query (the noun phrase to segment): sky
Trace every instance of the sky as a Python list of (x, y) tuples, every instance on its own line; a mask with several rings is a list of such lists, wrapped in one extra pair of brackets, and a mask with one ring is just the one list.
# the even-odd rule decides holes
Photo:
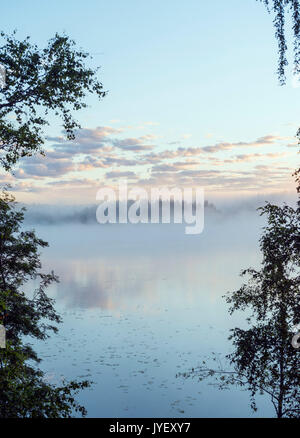
[(104, 186), (115, 187), (125, 178), (130, 186), (148, 188), (160, 186), (171, 187), (203, 187), (208, 199), (259, 195), (296, 193), (292, 173), (299, 164), (298, 146), (295, 134), (300, 123), (299, 116), (300, 82), (294, 81), (292, 61), (287, 68), (287, 84), (281, 88), (276, 75), (277, 63), (277, 48), (272, 19), (262, 4), (254, 0), (217, 0), (208, 2), (203, 0), (150, 0), (88, 0), (84, 2), (72, 0), (42, 2), (35, 0), (16, 0), (1, 4), (2, 31), (10, 32), (17, 28), (19, 39), (29, 35), (41, 48), (57, 32), (64, 32), (76, 41), (78, 45), (93, 55), (92, 65), (101, 67), (97, 76), (109, 94), (99, 102), (94, 95), (87, 98), (88, 107), (75, 115), (82, 127), (74, 141), (66, 141), (58, 120), (50, 117), (50, 125), (47, 129), (46, 157), (38, 156), (22, 159), (14, 174), (0, 173), (0, 183), (11, 183), (19, 201), (34, 203), (95, 203), (97, 189)]

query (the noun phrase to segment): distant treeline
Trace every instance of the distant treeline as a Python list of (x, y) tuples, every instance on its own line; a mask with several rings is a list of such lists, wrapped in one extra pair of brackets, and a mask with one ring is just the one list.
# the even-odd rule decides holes
[[(28, 224), (39, 224), (43, 225), (76, 223), (79, 224), (97, 224), (96, 213), (98, 205), (82, 206), (70, 206), (66, 205), (62, 206), (58, 205), (44, 205), (26, 205), (25, 222)], [(205, 201), (204, 206), (206, 212), (219, 213), (214, 204)], [(174, 201), (171, 199), (170, 206), (171, 223), (174, 215)], [(160, 206), (159, 213), (160, 222), (161, 222), (162, 212), (162, 201), (159, 201)], [(119, 202), (116, 203), (116, 216), (118, 221), (119, 215)], [(128, 200), (128, 210), (135, 201)], [(151, 206), (149, 202), (148, 204), (149, 220), (150, 218)], [(193, 210), (195, 213), (195, 204), (193, 204)], [(182, 212), (184, 207), (182, 202)]]

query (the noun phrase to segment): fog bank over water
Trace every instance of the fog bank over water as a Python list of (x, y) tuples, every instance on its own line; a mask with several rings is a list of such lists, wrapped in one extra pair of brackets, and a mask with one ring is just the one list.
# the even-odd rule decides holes
[[(25, 223), (35, 225), (76, 224), (97, 224), (96, 211), (99, 204), (78, 204), (74, 205), (54, 204), (48, 204), (19, 204), (26, 208), (25, 219)], [(237, 197), (233, 198), (219, 198), (212, 200), (205, 200), (205, 216), (222, 219), (232, 216), (242, 214), (252, 213), (259, 214), (256, 209), (269, 202), (280, 205), (284, 203), (295, 206), (297, 201), (296, 191), (294, 194), (289, 193), (277, 194), (258, 194), (254, 196)], [(128, 200), (128, 208), (135, 201)], [(171, 202), (171, 214), (175, 205)], [(119, 208), (117, 204), (117, 217)], [(150, 211), (150, 203), (149, 205), (149, 213)]]

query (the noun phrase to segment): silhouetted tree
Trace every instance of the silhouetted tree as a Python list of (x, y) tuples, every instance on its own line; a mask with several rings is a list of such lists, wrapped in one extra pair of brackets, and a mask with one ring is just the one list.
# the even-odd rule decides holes
[(299, 0), (258, 0), (265, 4), (269, 12), (272, 10), (275, 14), (274, 23), (275, 31), (275, 35), (278, 42), (278, 50), (279, 54), (278, 67), (278, 77), (281, 84), (285, 84), (285, 69), (288, 64), (286, 56), (287, 48), (287, 44), (285, 26), (286, 12), (290, 10), (291, 14), (294, 40), (294, 73), (299, 74), (300, 72), (300, 4)]
[[(64, 382), (59, 386), (47, 383), (43, 372), (31, 364), (39, 361), (38, 355), (26, 341), (29, 337), (44, 340), (49, 336), (49, 332), (57, 332), (57, 324), (61, 321), (53, 306), (54, 302), (45, 293), (46, 287), (58, 279), (53, 273), (45, 274), (41, 272), (41, 266), (39, 249), (49, 245), (36, 237), (34, 231), (20, 231), (24, 216), (24, 209), (17, 209), (13, 198), (6, 193), (0, 196), (0, 296), (1, 322), (6, 326), (7, 342), (6, 348), (0, 350), (0, 417), (69, 417), (75, 410), (85, 414), (85, 409), (75, 402), (74, 393), (90, 385), (87, 381), (78, 382), (72, 381), (68, 383)], [(30, 280), (36, 280), (39, 284), (32, 294), (24, 294), (24, 286)]]
[[(39, 359), (37, 354), (26, 340), (28, 336), (45, 341), (51, 331), (57, 331), (57, 324), (61, 321), (54, 308), (54, 302), (46, 294), (46, 288), (57, 279), (54, 273), (46, 274), (41, 272), (39, 249), (45, 247), (47, 243), (37, 237), (33, 231), (21, 231), (25, 211), (17, 209), (13, 198), (4, 191), (0, 196), (0, 323), (5, 325), (7, 335), (6, 348), (0, 350), (0, 417), (69, 417), (77, 411), (85, 416), (86, 410), (75, 401), (74, 395), (80, 390), (91, 385), (86, 381), (78, 381), (63, 382), (56, 386), (47, 382), (44, 374), (37, 366)], [(0, 48), (0, 66), (5, 69), (5, 81), (1, 81), (0, 98), (0, 164), (7, 170), (11, 170), (16, 162), (22, 157), (31, 155), (37, 152), (43, 153), (44, 129), (48, 122), (47, 118), (50, 112), (62, 119), (62, 125), (68, 139), (72, 139), (80, 126), (71, 113), (87, 106), (84, 99), (87, 93), (95, 93), (100, 98), (104, 97), (105, 93), (96, 77), (96, 71), (85, 65), (88, 54), (75, 48), (75, 43), (66, 36), (56, 34), (42, 51), (31, 43), (29, 37), (22, 41), (15, 39), (15, 32), (8, 36), (2, 32), (1, 37), (4, 43)], [(38, 280), (39, 285), (32, 295), (25, 294), (24, 287), (29, 280)]]
[(80, 127), (79, 123), (73, 118), (72, 111), (77, 111), (86, 107), (85, 98), (88, 93), (94, 93), (100, 98), (105, 96), (102, 85), (96, 78), (96, 70), (87, 67), (86, 62), (89, 55), (76, 47), (74, 41), (65, 35), (56, 34), (44, 49), (40, 50), (36, 45), (31, 43), (29, 37), (22, 41), (17, 40), (14, 32), (11, 36), (1, 32), (1, 36), (3, 43), (0, 47), (0, 64), (4, 67), (6, 75), (4, 85), (0, 90), (0, 153), (0, 161), (6, 170), (10, 170), (19, 158), (31, 155), (38, 151), (43, 153), (44, 136), (43, 129), (48, 123), (47, 117), (51, 112), (62, 119), (62, 125), (69, 140), (74, 138), (76, 128)]
[[(225, 366), (217, 353), (211, 358), (217, 366), (208, 365), (207, 361), (203, 361), (201, 366), (177, 375), (186, 378), (195, 377), (201, 380), (211, 378), (220, 389), (227, 389), (233, 384), (249, 391), (252, 410), (257, 411), (256, 398), (257, 394), (268, 394), (278, 417), (293, 417), (300, 418), (300, 348), (295, 348), (291, 343), (295, 328), (300, 322), (300, 196), (296, 208), (286, 205), (281, 207), (268, 203), (259, 209), (262, 215), (267, 215), (267, 224), (264, 228), (260, 243), (262, 255), (261, 270), (250, 268), (243, 271), (241, 275), (248, 277), (248, 281), (242, 285), (240, 289), (227, 295), (226, 300), (230, 305), (229, 310), (231, 314), (236, 311), (251, 312), (247, 319), (249, 329), (233, 328), (229, 337), (235, 350), (225, 357)], [(285, 84), (285, 69), (288, 63), (286, 57), (287, 47), (285, 29), (285, 11), (290, 10), (292, 14), (294, 41), (294, 73), (300, 74), (300, 0), (259, 0), (275, 12), (274, 24), (279, 48), (278, 75), (281, 84)], [(300, 168), (295, 173), (298, 194), (300, 194)], [(300, 128), (297, 135), (300, 140)]]
[(228, 294), (226, 299), (230, 306), (230, 313), (240, 310), (249, 313), (247, 320), (250, 327), (246, 329), (236, 328), (231, 330), (230, 338), (235, 351), (225, 357), (225, 367), (216, 354), (212, 358), (219, 364), (216, 368), (207, 365), (206, 361), (199, 367), (180, 375), (184, 377), (197, 377), (201, 380), (211, 377), (220, 389), (227, 389), (232, 385), (236, 385), (248, 390), (251, 396), (251, 406), (253, 410), (257, 410), (256, 401), (256, 394), (263, 393), (269, 395), (276, 412), (277, 417), (300, 417), (300, 361), (299, 350), (293, 347), (291, 341), (294, 335), (294, 327), (300, 323), (300, 231), (299, 210), (286, 205), (281, 207), (267, 203), (264, 207), (259, 209), (262, 214), (267, 216), (267, 223), (260, 241), (260, 247), (262, 254), (262, 262), (261, 269), (250, 268), (242, 272), (242, 276), (247, 276), (248, 280), (239, 290)]
[[(286, 81), (285, 71), (288, 64), (286, 56), (288, 45), (287, 47), (286, 29), (285, 31), (286, 12), (291, 12), (293, 32), (294, 70), (294, 74), (300, 74), (300, 0), (257, 0), (265, 4), (269, 12), (271, 12), (271, 8), (275, 14), (274, 22), (275, 31), (275, 35), (278, 42), (278, 53), (279, 51), (278, 68), (277, 72), (280, 84), (284, 85)], [(299, 127), (297, 134), (298, 139), (300, 140), (300, 129)]]

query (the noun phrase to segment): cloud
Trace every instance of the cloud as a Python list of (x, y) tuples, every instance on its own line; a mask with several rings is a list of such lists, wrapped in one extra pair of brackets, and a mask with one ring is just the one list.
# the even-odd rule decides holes
[(120, 134), (123, 130), (105, 126), (92, 129), (82, 129), (76, 133), (76, 138), (72, 141), (65, 140), (65, 135), (58, 137), (47, 137), (48, 141), (55, 141), (50, 150), (46, 151), (46, 157), (42, 156), (35, 156), (21, 160), (19, 167), (15, 172), (16, 179), (33, 179), (61, 177), (70, 172), (78, 172), (87, 171), (95, 169), (106, 169), (115, 166), (124, 166), (129, 167), (145, 163), (132, 158), (130, 159), (112, 152), (121, 149), (125, 153), (128, 151), (134, 151), (138, 152), (151, 149), (155, 146), (146, 143), (157, 137), (149, 134), (136, 138), (129, 138), (121, 139), (111, 138), (111, 135)]
[(266, 135), (255, 140), (251, 142), (236, 142), (232, 143), (226, 142), (220, 142), (210, 146), (194, 147), (184, 148), (186, 147), (179, 147), (174, 150), (166, 150), (159, 153), (151, 153), (146, 155), (144, 159), (150, 163), (154, 163), (164, 159), (174, 159), (180, 157), (190, 157), (209, 154), (217, 153), (221, 151), (226, 151), (231, 150), (237, 148), (256, 147), (260, 147), (268, 145), (272, 145), (279, 141), (285, 139), (282, 137), (270, 135)]
[(192, 137), (192, 134), (183, 134), (182, 137), (184, 139), (188, 139)]
[(186, 161), (178, 162), (167, 164), (159, 164), (152, 166), (152, 172), (158, 172), (163, 171), (168, 172), (166, 171), (173, 172), (177, 172), (184, 169), (188, 169), (190, 168), (192, 169), (202, 164), (198, 161), (194, 161), (188, 160)]
[(106, 161), (104, 160), (98, 159), (92, 156), (86, 156), (81, 162), (77, 163), (77, 170), (80, 171), (84, 171), (96, 168), (106, 168), (110, 166), (104, 162)]
[(148, 121), (147, 121), (143, 123), (144, 125), (153, 126), (157, 126), (160, 124), (158, 122)]
[(107, 172), (105, 175), (106, 178), (108, 179), (125, 178), (136, 179), (137, 177), (137, 176), (134, 172), (130, 171), (123, 171), (125, 172), (119, 171), (113, 171), (111, 172)]
[[(80, 144), (89, 143), (92, 141), (96, 143), (104, 140), (112, 134), (118, 134), (122, 132), (122, 130), (106, 126), (103, 127), (99, 126), (93, 129), (83, 128), (75, 132), (75, 138), (74, 142), (76, 142)], [(63, 143), (68, 142), (65, 135), (57, 137), (47, 137), (47, 141), (53, 141), (57, 143)]]
[(3, 184), (8, 184), (14, 181), (14, 179), (12, 175), (7, 173), (3, 173), (5, 174), (0, 174), (0, 183)]
[(48, 186), (53, 186), (61, 188), (88, 187), (96, 187), (94, 186), (98, 184), (98, 182), (92, 179), (84, 178), (76, 178), (72, 179), (66, 180), (51, 181), (46, 184)]
[(249, 162), (259, 160), (257, 159), (269, 158), (273, 159), (282, 157), (288, 154), (284, 152), (280, 153), (267, 153), (263, 154), (259, 153), (249, 154), (241, 154), (237, 155), (230, 159), (226, 159), (222, 162), (227, 163), (232, 163)]
[(175, 168), (173, 164), (160, 164), (152, 167), (151, 171), (154, 172), (173, 172), (178, 170), (179, 169)]
[(222, 143), (218, 143), (212, 146), (206, 146), (201, 149), (205, 152), (212, 153), (221, 151), (226, 150), (230, 150), (237, 147), (258, 147), (267, 145), (271, 145), (275, 143), (279, 140), (280, 140), (284, 139), (282, 137), (270, 135), (266, 135), (266, 136), (258, 138), (258, 139), (252, 142), (245, 142), (225, 143), (227, 142)]
[(72, 156), (82, 154), (97, 154), (100, 152), (110, 152), (116, 148), (126, 151), (132, 151), (139, 152), (153, 149), (155, 145), (148, 144), (146, 143), (158, 137), (152, 134), (148, 134), (137, 138), (132, 137), (123, 139), (114, 138), (113, 136), (122, 133), (125, 129), (118, 129), (106, 126), (102, 127), (98, 127), (94, 129), (82, 129), (76, 132), (76, 138), (71, 141), (66, 139), (65, 135), (54, 137), (48, 137), (47, 140), (55, 142), (51, 147), (57, 152), (72, 155)]
[(32, 178), (45, 177), (58, 177), (70, 172), (74, 170), (75, 166), (71, 159), (65, 158), (54, 158), (50, 156), (45, 157), (41, 155), (22, 159), (20, 163), (20, 167), (15, 171), (14, 176), (18, 179)]
[(127, 158), (115, 155), (108, 155), (101, 158), (101, 159), (91, 156), (87, 156), (81, 161), (77, 165), (77, 170), (82, 171), (89, 170), (95, 168), (109, 168), (115, 166), (122, 167), (120, 166), (129, 167), (139, 165), (144, 163), (134, 159), (127, 159)]
[(144, 164), (144, 163), (134, 159), (127, 159), (123, 157), (113, 156), (109, 156), (104, 158), (105, 164), (108, 166), (116, 165), (121, 166), (134, 166)]
[(145, 137), (135, 138), (128, 138), (119, 140), (119, 139), (112, 140), (112, 143), (114, 146), (123, 150), (133, 151), (140, 152), (138, 151), (152, 150), (154, 147), (154, 145), (148, 145), (144, 143), (149, 139), (144, 136)]
[[(119, 129), (105, 126), (92, 129), (85, 128), (78, 132), (75, 140), (67, 141), (64, 134), (59, 137), (48, 137), (49, 141), (55, 142), (46, 153), (46, 157), (38, 156), (22, 159), (14, 175), (20, 190), (35, 190), (34, 181), (45, 181), (41, 187), (50, 193), (50, 187), (60, 188), (60, 195), (65, 187), (66, 197), (69, 187), (78, 187), (77, 197), (84, 193), (92, 193), (96, 185), (102, 184), (114, 186), (119, 178), (128, 178), (128, 185), (133, 185), (198, 186), (205, 187), (209, 190), (260, 190), (265, 187), (287, 186), (292, 184), (292, 170), (287, 166), (275, 167), (274, 161), (287, 155), (292, 157), (294, 150), (284, 152), (277, 147), (274, 151), (271, 145), (283, 145), (283, 139), (291, 142), (292, 137), (285, 138), (273, 135), (262, 136), (253, 141), (221, 142), (205, 146), (185, 147), (181, 145), (172, 147), (166, 142), (164, 146), (170, 148), (163, 150), (161, 143), (159, 151), (154, 151), (157, 136), (150, 133), (137, 137), (124, 135), (125, 128)], [(264, 165), (272, 161), (272, 169)], [(250, 148), (265, 148), (257, 151)], [(124, 138), (116, 138), (122, 133)]]
[(47, 140), (55, 142), (51, 147), (56, 151), (62, 153), (74, 155), (75, 154), (87, 154), (94, 153), (106, 147), (107, 144), (110, 140), (110, 136), (113, 134), (120, 134), (122, 131), (122, 129), (118, 129), (106, 126), (102, 127), (100, 126), (93, 129), (86, 128), (76, 131), (74, 140), (67, 140), (65, 135), (57, 137), (47, 137)]
[(153, 167), (150, 178), (140, 178), (137, 182), (138, 184), (146, 187), (166, 185), (171, 187), (178, 186), (184, 186), (191, 187), (195, 186), (202, 187), (209, 191), (238, 191), (242, 190), (247, 191), (257, 191), (269, 189), (271, 190), (289, 186), (292, 181), (293, 168), (286, 166), (269, 166), (261, 164), (257, 165), (253, 168), (248, 170), (242, 169), (237, 170), (229, 169), (225, 170), (209, 169), (190, 169), (173, 171), (173, 166)]
[(297, 141), (287, 144), (287, 147), (298, 147), (299, 149), (300, 145), (300, 142), (298, 141)]

